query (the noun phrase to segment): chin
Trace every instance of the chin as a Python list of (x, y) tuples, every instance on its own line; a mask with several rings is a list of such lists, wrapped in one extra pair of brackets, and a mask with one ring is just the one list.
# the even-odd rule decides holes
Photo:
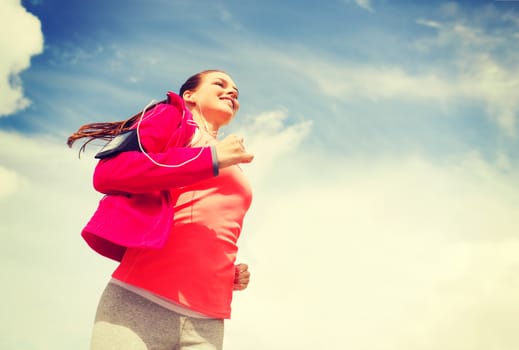
[(221, 125), (226, 125), (230, 123), (233, 120), (235, 113), (229, 113), (229, 111), (225, 111), (224, 113), (221, 113), (218, 119), (219, 119)]
[(220, 126), (223, 126), (229, 124), (233, 119), (235, 115), (235, 113), (231, 112), (230, 109), (213, 109), (212, 111), (208, 111), (204, 110), (204, 116), (208, 122), (216, 124)]

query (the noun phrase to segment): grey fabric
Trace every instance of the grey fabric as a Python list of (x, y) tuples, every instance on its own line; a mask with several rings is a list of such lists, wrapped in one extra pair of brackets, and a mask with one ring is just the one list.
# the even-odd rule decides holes
[(91, 350), (222, 350), (223, 336), (224, 321), (219, 319), (201, 319), (184, 316), (162, 307), (134, 293), (114, 284), (110, 283), (106, 288), (101, 298), (96, 315), (91, 344)]

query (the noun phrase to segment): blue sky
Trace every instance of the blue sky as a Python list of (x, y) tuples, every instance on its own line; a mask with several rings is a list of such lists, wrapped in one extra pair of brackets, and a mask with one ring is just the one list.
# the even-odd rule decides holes
[[(144, 100), (161, 98), (166, 90), (176, 90), (188, 73), (209, 67), (222, 67), (235, 76), (244, 92), (242, 115), (274, 108), (287, 108), (289, 120), (314, 120), (315, 140), (323, 147), (331, 147), (340, 154), (361, 151), (388, 152), (419, 148), (439, 155), (476, 148), (488, 159), (503, 151), (517, 157), (516, 139), (504, 136), (504, 129), (515, 129), (515, 116), (510, 126), (499, 125), (498, 121), (505, 106), (498, 96), (488, 96), (476, 86), (482, 82), (505, 100), (517, 97), (511, 75), (517, 73), (515, 4), (511, 2), (423, 3), (392, 1), (379, 2), (329, 1), (324, 4), (300, 6), (290, 2), (272, 5), (265, 3), (214, 2), (187, 4), (171, 1), (143, 3), (130, 0), (123, 6), (116, 2), (70, 2), (36, 1), (23, 4), (41, 19), (45, 49), (42, 54), (33, 57), (31, 67), (21, 73), (25, 96), (33, 102), (31, 106), (0, 120), (0, 127), (63, 137), (79, 124), (109, 116), (123, 118), (143, 105)], [(497, 65), (499, 76), (482, 76), (482, 65)], [(514, 104), (511, 114), (518, 108)]]
[(519, 1), (442, 1), (334, 0), (318, 2), (292, 1), (126, 1), (4, 0), (0, 6), (0, 225), (2, 298), (9, 301), (0, 319), (2, 349), (87, 349), (96, 302), (115, 265), (92, 254), (78, 235), (100, 197), (91, 187), (92, 156), (100, 145), (92, 145), (80, 159), (65, 144), (66, 137), (84, 123), (125, 119), (154, 99), (161, 100), (167, 90), (176, 91), (188, 75), (207, 68), (221, 68), (230, 73), (240, 89), (241, 113), (223, 133), (244, 134), (247, 147), (257, 156), (245, 169), (253, 184), (255, 197), (240, 243), (240, 260), (249, 263), (254, 277), (249, 289), (236, 295), (232, 320), (227, 324), (226, 349), (296, 349), (337, 348), (384, 350), (460, 350), (517, 349), (519, 262), (517, 257), (519, 220)]

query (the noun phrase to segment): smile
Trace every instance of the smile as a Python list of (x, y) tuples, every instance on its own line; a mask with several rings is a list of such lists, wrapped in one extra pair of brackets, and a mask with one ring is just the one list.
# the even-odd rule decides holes
[(228, 103), (231, 108), (234, 109), (234, 100), (230, 98), (226, 97), (220, 99), (230, 102)]

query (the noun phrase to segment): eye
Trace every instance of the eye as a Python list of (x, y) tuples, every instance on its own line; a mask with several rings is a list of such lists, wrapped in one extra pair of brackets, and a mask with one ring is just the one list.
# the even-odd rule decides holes
[(219, 81), (215, 82), (214, 84), (219, 86), (223, 88), (224, 87), (224, 83)]

